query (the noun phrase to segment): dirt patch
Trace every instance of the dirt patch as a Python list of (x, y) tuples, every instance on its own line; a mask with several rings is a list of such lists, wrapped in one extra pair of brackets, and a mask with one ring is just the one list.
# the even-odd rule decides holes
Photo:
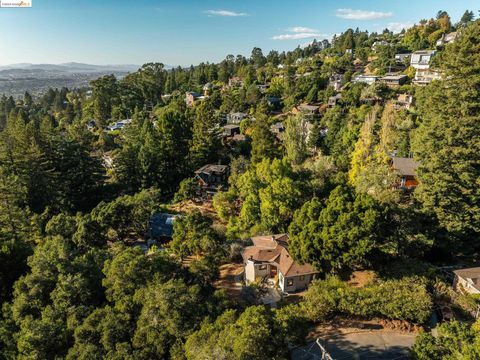
[(207, 201), (197, 202), (190, 200), (186, 200), (169, 206), (169, 210), (180, 213), (184, 212), (185, 213), (190, 213), (196, 210), (200, 211), (204, 215), (214, 217), (216, 217), (216, 213), (214, 209), (211, 201)]
[(344, 334), (364, 332), (389, 332), (393, 331), (398, 333), (415, 334), (422, 330), (421, 326), (414, 325), (404, 321), (397, 320), (375, 319), (366, 320), (341, 317), (337, 316), (331, 320), (318, 325), (309, 332), (308, 340), (313, 340), (318, 338), (322, 338)]
[(228, 263), (220, 266), (220, 273), (219, 278), (214, 284), (215, 287), (221, 289), (225, 289), (228, 295), (234, 298), (239, 299), (242, 288), (242, 276), (244, 269), (243, 264), (239, 263)]
[(199, 201), (185, 200), (178, 203), (169, 206), (168, 209), (173, 212), (178, 213), (191, 213), (195, 211), (199, 211), (202, 215), (210, 217), (213, 221), (213, 228), (219, 232), (225, 232), (226, 228), (225, 224), (221, 222), (214, 208), (211, 200)]
[(364, 271), (355, 271), (351, 274), (350, 278), (347, 282), (349, 286), (359, 288), (364, 287), (374, 282), (377, 276), (375, 272), (373, 271), (366, 270)]

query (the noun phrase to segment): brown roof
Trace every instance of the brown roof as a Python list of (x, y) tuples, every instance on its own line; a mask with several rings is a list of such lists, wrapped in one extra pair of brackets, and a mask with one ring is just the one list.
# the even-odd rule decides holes
[(245, 249), (242, 255), (245, 261), (251, 259), (255, 261), (264, 262), (275, 263), (284, 276), (293, 276), (309, 274), (318, 272), (309, 264), (301, 264), (293, 260), (288, 251), (288, 234), (279, 234), (277, 235), (259, 236), (251, 238), (254, 245), (246, 248)]
[(401, 175), (406, 176), (416, 176), (416, 171), (420, 164), (412, 158), (393, 157), (392, 160), (392, 165), (394, 169), (398, 171)]

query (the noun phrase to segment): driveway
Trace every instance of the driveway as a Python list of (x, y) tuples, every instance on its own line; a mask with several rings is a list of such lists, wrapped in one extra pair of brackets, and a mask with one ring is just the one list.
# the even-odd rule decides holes
[(266, 288), (266, 289), (265, 293), (261, 296), (261, 302), (265, 305), (269, 305), (273, 308), (276, 308), (276, 304), (283, 298), (277, 288)]
[[(365, 359), (372, 360), (398, 360), (409, 359), (409, 350), (412, 346), (415, 340), (415, 334), (408, 334), (390, 331), (362, 331), (357, 332), (337, 334), (320, 339), (321, 344), (322, 344), (334, 360), (361, 360)], [(322, 359), (320, 348), (313, 340), (305, 346), (294, 349), (291, 353), (293, 360), (318, 360)]]

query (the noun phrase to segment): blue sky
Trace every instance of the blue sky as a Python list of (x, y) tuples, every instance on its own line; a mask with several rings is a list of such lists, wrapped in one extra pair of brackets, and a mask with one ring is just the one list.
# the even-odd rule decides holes
[(130, 0), (69, 0), (65, 1), (43, 0), (32, 0), (32, 8), (9, 9), (0, 7), (0, 65), (23, 62), (38, 63), (59, 63), (72, 61), (99, 64), (140, 64), (151, 61), (156, 61), (171, 65), (187, 65), (205, 61), (219, 61), (229, 54), (239, 54), (249, 55), (253, 46), (261, 47), (265, 54), (272, 49), (289, 50), (311, 41), (313, 37), (329, 37), (350, 27), (378, 31), (388, 27), (397, 29), (416, 22), (420, 19), (433, 17), (439, 9), (448, 11), (455, 22), (467, 8), (474, 11), (477, 16), (480, 6), (479, 0), (334, 0), (203, 0)]

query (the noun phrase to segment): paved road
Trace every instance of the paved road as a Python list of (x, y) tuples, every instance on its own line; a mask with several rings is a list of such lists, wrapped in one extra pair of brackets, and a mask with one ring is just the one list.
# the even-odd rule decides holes
[[(326, 339), (321, 339), (321, 342), (334, 360), (401, 360), (408, 359), (409, 350), (413, 344), (415, 339), (415, 334), (404, 334), (392, 332), (385, 332), (375, 331), (373, 332), (362, 332), (346, 334), (337, 334)], [(292, 350), (292, 360), (321, 360), (321, 353), (319, 347), (313, 342), (303, 347)]]

